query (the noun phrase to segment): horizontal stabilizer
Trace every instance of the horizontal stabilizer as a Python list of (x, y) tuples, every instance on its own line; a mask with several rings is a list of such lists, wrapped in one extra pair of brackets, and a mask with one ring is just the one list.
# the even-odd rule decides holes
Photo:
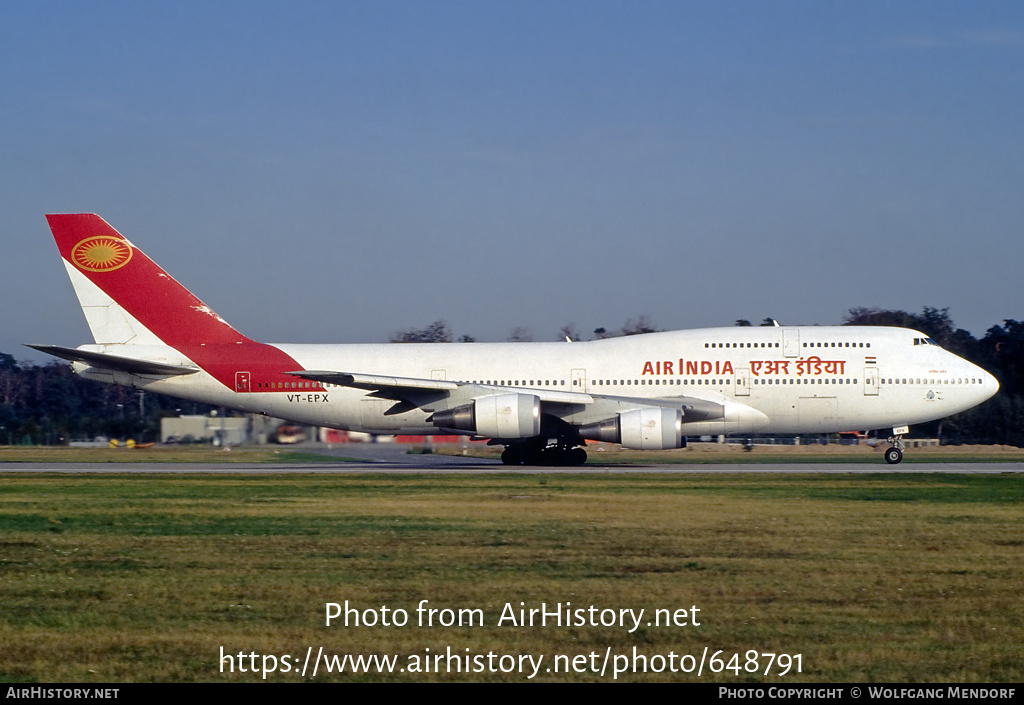
[(135, 374), (167, 376), (192, 374), (198, 372), (199, 368), (182, 365), (166, 364), (96, 352), (85, 351), (73, 348), (49, 345), (27, 345), (27, 346), (45, 353), (67, 360), (86, 363), (94, 367), (103, 368)]

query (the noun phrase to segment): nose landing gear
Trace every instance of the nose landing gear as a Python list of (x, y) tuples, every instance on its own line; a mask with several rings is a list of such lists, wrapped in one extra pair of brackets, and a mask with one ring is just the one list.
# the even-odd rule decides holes
[(902, 436), (910, 431), (906, 425), (901, 427), (894, 427), (893, 431), (894, 435), (888, 438), (888, 442), (893, 445), (885, 451), (884, 455), (885, 459), (888, 464), (896, 464), (900, 463), (903, 457), (903, 451), (905, 447), (902, 441)]

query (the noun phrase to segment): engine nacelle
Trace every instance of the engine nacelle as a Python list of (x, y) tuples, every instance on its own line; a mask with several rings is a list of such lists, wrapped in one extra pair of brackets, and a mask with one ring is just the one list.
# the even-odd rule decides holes
[(641, 450), (651, 450), (668, 449), (685, 447), (685, 439), (682, 433), (682, 413), (681, 409), (658, 407), (646, 407), (620, 413), (614, 418), (580, 427), (580, 436), (586, 439), (618, 443), (627, 448)]
[(468, 431), (484, 437), (502, 439), (517, 439), (537, 436), (540, 432), (540, 399), (536, 395), (513, 393), (483, 396), (474, 400), (472, 404), (434, 413), (430, 421), (440, 428), (447, 428)]

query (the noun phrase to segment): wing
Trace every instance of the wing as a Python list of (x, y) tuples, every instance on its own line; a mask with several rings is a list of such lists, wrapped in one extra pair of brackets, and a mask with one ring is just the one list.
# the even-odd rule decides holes
[(373, 397), (395, 400), (397, 404), (388, 411), (388, 415), (400, 413), (415, 408), (421, 408), (429, 412), (441, 412), (467, 405), (485, 397), (516, 395), (536, 397), (543, 413), (580, 425), (593, 422), (624, 411), (639, 409), (679, 409), (685, 422), (709, 421), (724, 418), (725, 406), (716, 401), (689, 396), (678, 396), (653, 398), (610, 395), (465, 383), (443, 380), (386, 376), (319, 370), (307, 370), (286, 373), (303, 379), (370, 391)]
[(542, 389), (528, 389), (464, 383), (442, 380), (385, 376), (329, 371), (308, 370), (285, 373), (304, 379), (373, 391), (377, 397), (404, 400), (427, 393), (444, 392), (461, 399), (467, 394), (479, 396), (491, 394), (524, 392), (538, 396), (542, 402), (569, 404), (591, 404), (594, 400), (593, 395)]

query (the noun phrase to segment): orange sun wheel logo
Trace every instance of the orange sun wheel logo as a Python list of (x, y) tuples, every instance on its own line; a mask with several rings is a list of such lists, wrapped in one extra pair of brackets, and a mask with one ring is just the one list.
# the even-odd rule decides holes
[(94, 272), (106, 272), (115, 270), (127, 264), (132, 256), (132, 248), (122, 240), (108, 236), (94, 236), (81, 241), (72, 249), (71, 258), (75, 265), (81, 269)]

